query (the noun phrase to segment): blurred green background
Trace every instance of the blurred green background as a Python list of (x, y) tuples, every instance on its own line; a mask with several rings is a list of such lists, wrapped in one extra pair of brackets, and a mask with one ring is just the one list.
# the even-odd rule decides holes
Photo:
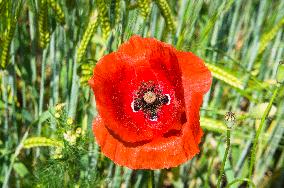
[[(284, 115), (284, 86), (280, 83), (282, 74), (278, 68), (280, 62), (284, 60), (284, 0), (114, 0), (66, 0), (0, 0), (0, 84), (0, 185), (6, 187), (165, 187), (284, 187), (284, 154), (283, 149)], [(144, 37), (153, 37), (171, 44), (180, 50), (191, 51), (203, 59), (214, 77), (211, 89), (204, 98), (200, 122), (205, 133), (200, 147), (201, 152), (191, 160), (176, 168), (151, 171), (142, 170), (133, 171), (124, 167), (117, 166), (103, 155), (95, 141), (91, 129), (92, 120), (96, 113), (92, 92), (87, 84), (96, 63), (103, 55), (115, 50), (134, 33)]]

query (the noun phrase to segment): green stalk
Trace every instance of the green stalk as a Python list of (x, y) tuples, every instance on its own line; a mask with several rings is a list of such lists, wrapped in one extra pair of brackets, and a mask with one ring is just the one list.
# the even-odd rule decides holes
[(230, 147), (230, 139), (231, 129), (228, 128), (227, 130), (226, 139), (226, 145), (227, 143), (225, 152), (222, 162), (222, 164), (219, 176), (218, 178), (217, 187), (220, 188), (222, 178), (224, 171), (225, 164), (227, 159)]
[[(39, 105), (38, 117), (40, 117), (42, 113), (43, 109), (44, 95), (45, 89), (44, 84), (45, 86), (45, 79), (46, 63), (47, 49), (44, 49), (43, 51), (43, 55), (41, 65), (41, 73), (40, 88)], [(42, 128), (41, 122), (39, 122), (37, 128), (37, 135), (40, 136), (41, 134), (41, 126)], [(36, 158), (38, 157), (40, 153), (40, 149), (38, 147), (36, 150)]]
[(154, 170), (149, 170), (148, 173), (148, 186), (146, 187), (150, 188), (154, 188), (155, 187), (154, 176)]
[(133, 170), (132, 170), (128, 168), (124, 168), (124, 174), (125, 172), (124, 179), (125, 186), (126, 188), (130, 187), (131, 183), (131, 178)]
[[(3, 92), (2, 95), (2, 99), (4, 102), (4, 121), (3, 132), (4, 134), (3, 139), (5, 139), (6, 140), (5, 145), (5, 147), (8, 151), (9, 149), (9, 138), (8, 131), (9, 117), (8, 100), (8, 93), (6, 85), (7, 85), (8, 80), (8, 74), (6, 70), (0, 71), (2, 79), (2, 84), (1, 88)], [(8, 159), (7, 155), (4, 159), (4, 161), (2, 167), (4, 173), (7, 174), (8, 170), (7, 161), (8, 163)]]
[(120, 166), (116, 166), (115, 170), (115, 174), (114, 174), (112, 187), (117, 188), (121, 187), (121, 183), (122, 179), (121, 175), (122, 167)]
[(249, 170), (249, 179), (252, 179), (253, 172), (253, 168), (255, 163), (256, 151), (258, 144), (260, 134), (264, 124), (267, 116), (271, 108), (272, 104), (275, 99), (280, 88), (278, 85), (274, 91), (274, 92), (271, 99), (270, 100), (269, 104), (265, 110), (264, 114), (262, 116), (260, 124), (257, 130), (256, 135), (253, 142), (253, 148), (251, 154), (251, 158)]
[(72, 79), (71, 94), (69, 103), (69, 107), (68, 116), (74, 118), (76, 114), (78, 99), (79, 83), (79, 81), (77, 73), (77, 67), (76, 56), (73, 60), (72, 75)]
[(35, 83), (36, 81), (36, 75), (37, 77), (36, 71), (37, 73), (36, 66), (36, 57), (35, 59), (36, 53), (36, 46), (35, 37), (36, 39), (35, 32), (35, 28), (34, 24), (35, 26), (34, 19), (34, 13), (31, 11), (29, 11), (29, 16), (28, 14), (29, 18), (30, 34), (31, 39), (30, 37), (31, 43), (31, 56), (30, 63), (32, 75), (31, 77), (32, 81), (32, 83)]
[[(56, 44), (56, 38), (57, 30), (54, 30), (56, 31), (52, 34), (50, 44), (50, 59), (52, 70), (52, 80), (50, 84), (50, 88), (52, 88), (52, 94), (51, 98), (49, 102), (50, 106), (54, 106), (55, 105), (58, 103), (59, 93), (59, 80), (58, 65), (58, 61), (56, 57), (56, 49), (57, 51)], [(51, 123), (51, 127), (54, 131), (56, 128), (56, 123), (55, 119), (51, 119), (50, 125)]]
[(27, 137), (29, 132), (29, 129), (27, 129), (25, 133), (17, 147), (14, 154), (11, 157), (11, 162), (8, 169), (6, 174), (5, 175), (4, 181), (2, 187), (3, 188), (9, 187), (8, 186), (9, 180), (12, 170), (14, 164), (17, 159), (18, 156), (24, 145), (23, 144)]

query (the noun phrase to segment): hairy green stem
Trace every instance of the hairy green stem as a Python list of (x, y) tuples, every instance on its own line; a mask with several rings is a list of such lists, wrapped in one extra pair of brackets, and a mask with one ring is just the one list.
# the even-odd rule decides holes
[(222, 162), (222, 164), (219, 176), (218, 178), (217, 187), (220, 188), (222, 178), (224, 171), (225, 164), (227, 159), (230, 147), (231, 142), (230, 144), (231, 129), (227, 129), (226, 142), (226, 148), (224, 156)]
[(253, 168), (255, 163), (256, 154), (256, 150), (258, 145), (259, 137), (264, 124), (267, 116), (271, 108), (272, 104), (275, 99), (280, 88), (281, 87), (276, 87), (272, 96), (269, 102), (269, 104), (266, 108), (263, 115), (262, 116), (260, 124), (257, 130), (256, 135), (253, 142), (253, 146), (251, 154), (251, 158), (249, 170), (249, 179), (252, 179), (253, 172)]

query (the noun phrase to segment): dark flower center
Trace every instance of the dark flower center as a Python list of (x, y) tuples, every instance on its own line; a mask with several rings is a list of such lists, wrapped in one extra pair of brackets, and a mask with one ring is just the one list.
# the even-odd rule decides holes
[(162, 105), (165, 105), (170, 103), (170, 98), (169, 94), (163, 94), (161, 89), (152, 81), (147, 81), (149, 82), (142, 82), (141, 85), (136, 92), (135, 95), (132, 105), (132, 108), (134, 112), (138, 112), (140, 110), (144, 113), (145, 117), (151, 120), (151, 121), (155, 121), (157, 120), (159, 111)]

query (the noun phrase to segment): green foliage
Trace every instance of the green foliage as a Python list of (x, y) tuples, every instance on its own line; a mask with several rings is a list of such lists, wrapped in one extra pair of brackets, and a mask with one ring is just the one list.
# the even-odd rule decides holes
[(155, 0), (155, 2), (159, 8), (165, 20), (166, 26), (167, 24), (167, 28), (170, 32), (174, 32), (175, 30), (175, 26), (174, 17), (172, 13), (171, 9), (167, 1), (168, 0)]
[(55, 17), (58, 22), (62, 25), (66, 24), (65, 23), (65, 16), (63, 11), (61, 7), (56, 1), (57, 0), (47, 0), (48, 5), (52, 8), (55, 14)]
[[(245, 1), (183, 0), (102, 0), (80, 1), (46, 0), (0, 0), (0, 126), (0, 185), (6, 187), (139, 187), (147, 186), (166, 187), (217, 187), (219, 181), (219, 187), (276, 187), (283, 182), (284, 147), (283, 143), (284, 103), (283, 70), (284, 48), (283, 27), (283, 15), (284, 1), (254, 0)], [(176, 168), (159, 170), (151, 172), (144, 170), (133, 171), (127, 168), (118, 166), (102, 155), (92, 133), (92, 120), (97, 115), (92, 92), (87, 83), (93, 73), (93, 68), (102, 56), (115, 50), (135, 33), (144, 37), (153, 37), (171, 44), (180, 50), (193, 52), (205, 61), (214, 78), (212, 88), (204, 98), (200, 114), (200, 124), (204, 132), (199, 155)]]
[(282, 17), (282, 19), (271, 28), (271, 30), (266, 33), (261, 37), (260, 44), (258, 52), (259, 54), (263, 52), (271, 41), (272, 40), (273, 40), (277, 33), (283, 28), (284, 24), (284, 17)]
[(282, 62), (280, 62), (278, 66), (276, 77), (276, 78), (278, 82), (283, 84), (284, 82), (284, 63)]
[(13, 166), (13, 168), (15, 171), (21, 178), (27, 175), (29, 172), (26, 167), (23, 163), (17, 162), (19, 163), (15, 163)]
[(151, 0), (138, 0), (137, 3), (140, 10), (141, 14), (144, 18), (147, 18), (150, 12)]
[(200, 124), (202, 128), (208, 130), (212, 132), (223, 133), (227, 130), (226, 126), (225, 125), (222, 121), (219, 121), (214, 119), (202, 117), (200, 120)]
[(97, 0), (98, 8), (98, 14), (101, 27), (102, 31), (103, 38), (105, 38), (105, 39), (109, 36), (111, 28), (111, 26), (109, 17), (108, 4), (105, 0)]
[(236, 88), (240, 89), (244, 89), (244, 85), (242, 81), (231, 73), (215, 65), (208, 63), (205, 64), (212, 73), (213, 77), (215, 77), (220, 80), (221, 80), (230, 85)]
[(95, 11), (90, 18), (89, 22), (85, 31), (82, 39), (80, 43), (78, 48), (77, 49), (77, 62), (80, 63), (82, 59), (83, 56), (85, 55), (87, 46), (91, 39), (96, 29), (97, 25), (97, 12)]
[(47, 1), (45, 0), (40, 0), (39, 3), (39, 16), (38, 20), (39, 34), (39, 44), (41, 48), (45, 48), (48, 43), (49, 43), (50, 39), (50, 34), (48, 24), (48, 12)]
[(1, 67), (5, 69), (8, 63), (9, 59), (9, 51), (10, 47), (13, 37), (15, 30), (15, 26), (16, 22), (12, 17), (11, 20), (10, 18), (11, 22), (9, 25), (4, 37), (6, 37), (3, 40), (3, 45), (1, 51), (2, 49), (1, 56)]
[[(4, 31), (2, 40), (0, 37), (0, 41), (3, 40), (1, 44), (2, 44), (0, 48), (1, 52), (0, 54), (1, 56), (0, 68), (1, 68), (5, 69), (7, 66), (9, 62), (9, 52), (12, 41), (15, 31), (17, 23), (18, 16), (21, 5), (21, 1), (17, 2), (15, 9), (14, 11), (10, 1), (9, 3), (9, 1), (5, 3), (4, 1), (0, 3), (0, 13), (2, 9), (6, 8), (6, 14), (4, 14), (4, 18), (6, 23), (5, 32)], [(5, 12), (4, 10), (3, 13)]]
[(86, 61), (82, 63), (78, 70), (80, 73), (80, 83), (84, 85), (85, 85), (89, 82), (88, 81), (92, 76), (93, 72), (93, 68), (95, 65), (95, 63), (91, 61)]
[(115, 23), (119, 23), (121, 18), (121, 10), (122, 12), (121, 5), (121, 0), (112, 0), (113, 5), (114, 9), (114, 17)]
[(63, 143), (57, 140), (51, 139), (44, 137), (33, 137), (26, 139), (24, 142), (24, 148), (28, 149), (29, 148), (36, 147), (49, 146), (58, 147), (62, 147), (63, 145)]

